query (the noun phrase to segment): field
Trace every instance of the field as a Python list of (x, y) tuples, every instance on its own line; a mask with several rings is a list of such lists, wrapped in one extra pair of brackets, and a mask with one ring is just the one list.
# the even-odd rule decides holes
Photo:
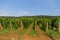
[[(2, 34), (0, 34), (0, 40), (53, 40), (47, 36), (46, 34), (44, 34), (44, 32), (42, 32), (42, 30), (40, 30), (39, 28), (37, 28), (37, 31), (35, 31), (31, 28), (31, 26), (28, 29), (25, 29), (24, 31), (22, 31), (19, 29), (11, 31), (10, 33), (9, 31), (6, 30), (3, 30), (4, 32), (2, 32)], [(6, 32), (6, 33), (5, 32)], [(21, 32), (21, 33), (20, 33)], [(4, 33), (5, 33), (5, 34)]]
[(58, 16), (58, 18), (54, 17), (52, 18), (51, 16), (50, 18), (46, 17), (40, 17), (42, 18), (36, 17), (21, 17), (19, 18), (15, 17), (17, 18), (13, 17), (0, 17), (0, 40), (60, 40), (60, 28), (59, 30), (60, 26), (60, 21)]

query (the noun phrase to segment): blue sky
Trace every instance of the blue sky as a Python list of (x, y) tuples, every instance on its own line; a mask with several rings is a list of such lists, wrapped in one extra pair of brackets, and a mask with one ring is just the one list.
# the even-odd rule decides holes
[(54, 15), (52, 16), (59, 15), (60, 17), (60, 0), (0, 0), (0, 16), (26, 16), (39, 15)]

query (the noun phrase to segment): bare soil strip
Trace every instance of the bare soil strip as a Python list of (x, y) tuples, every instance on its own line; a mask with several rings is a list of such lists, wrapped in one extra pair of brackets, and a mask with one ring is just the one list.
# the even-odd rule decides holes
[(46, 35), (44, 33), (39, 27), (38, 25), (37, 28), (37, 29), (40, 34), (39, 36), (32, 36), (27, 34), (32, 30), (32, 27), (33, 23), (29, 26), (28, 30), (23, 34), (25, 35), (20, 36), (20, 34), (16, 34), (13, 32), (12, 32), (7, 35), (0, 35), (0, 40), (53, 40)]

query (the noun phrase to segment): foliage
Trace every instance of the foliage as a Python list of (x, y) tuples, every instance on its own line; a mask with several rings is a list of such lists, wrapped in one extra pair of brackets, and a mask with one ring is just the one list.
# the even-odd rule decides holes
[(25, 16), (27, 17), (24, 16), (22, 17), (0, 17), (0, 23), (1, 23), (3, 28), (8, 29), (6, 28), (11, 28), (9, 27), (10, 23), (11, 20), (11, 23), (13, 30), (15, 28), (16, 29), (20, 27), (21, 25), (21, 20), (23, 22), (24, 28), (26, 28), (31, 24), (29, 23), (34, 22), (34, 27), (35, 25), (35, 20), (36, 22), (37, 20), (36, 24), (37, 23), (36, 25), (40, 25), (39, 26), (41, 25), (42, 29), (45, 30), (46, 24), (47, 21), (48, 23), (48, 25), (50, 29), (56, 28), (57, 31), (58, 23), (60, 20), (58, 22), (58, 18), (59, 20), (60, 18), (59, 16), (54, 17), (56, 16)]
[(49, 29), (48, 33), (46, 33), (52, 37), (58, 37), (59, 36), (60, 38), (60, 32)]
[(25, 28), (26, 28), (32, 23), (32, 19), (27, 18), (23, 18), (22, 21)]

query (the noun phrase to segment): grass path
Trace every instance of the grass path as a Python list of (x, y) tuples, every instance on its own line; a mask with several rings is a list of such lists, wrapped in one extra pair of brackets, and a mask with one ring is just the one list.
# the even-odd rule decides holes
[(37, 30), (40, 34), (40, 39), (43, 40), (53, 40), (43, 32), (37, 24)]
[(33, 26), (33, 21), (29, 26), (27, 31), (24, 33), (27, 34), (31, 31)]
[(30, 36), (28, 34), (32, 29), (32, 27), (33, 23), (31, 23), (27, 30), (28, 31), (25, 31), (24, 35), (22, 37), (23, 39), (21, 40), (31, 40)]

